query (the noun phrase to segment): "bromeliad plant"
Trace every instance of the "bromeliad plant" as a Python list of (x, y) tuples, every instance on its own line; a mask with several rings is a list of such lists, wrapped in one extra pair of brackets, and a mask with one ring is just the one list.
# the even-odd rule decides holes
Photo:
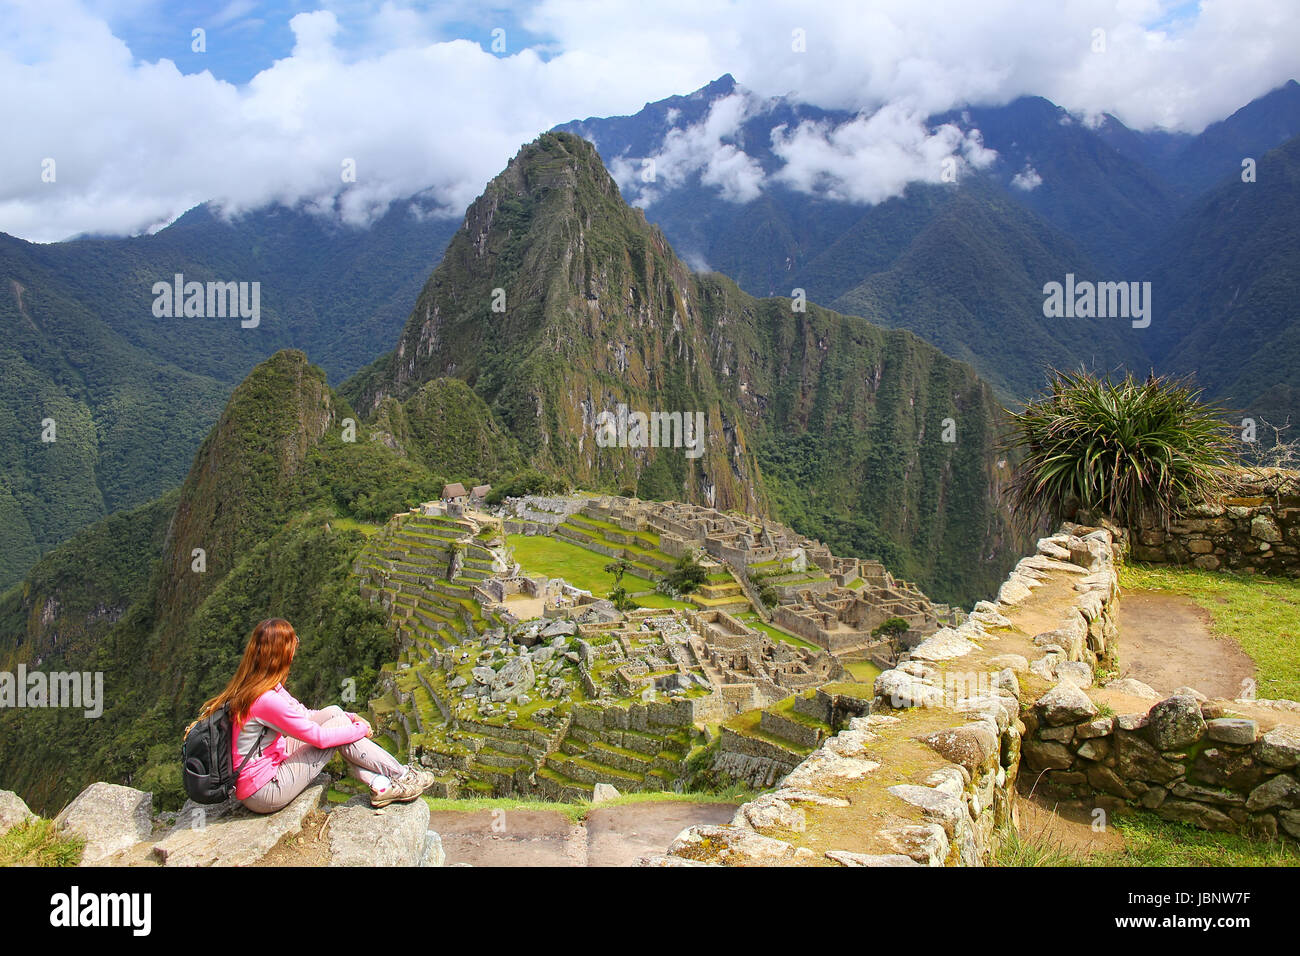
[(1045, 514), (1054, 520), (1072, 517), (1077, 508), (1099, 512), (1123, 527), (1135, 527), (1144, 513), (1165, 525), (1182, 504), (1212, 498), (1234, 456), (1229, 427), (1221, 418), (1222, 408), (1200, 401), (1201, 392), (1186, 380), (1152, 375), (1143, 381), (1128, 375), (1118, 382), (1083, 372), (1052, 371), (1049, 392), (1017, 412), (1008, 412), (1013, 430), (1004, 447), (1023, 456), (1010, 487), (1012, 510), (1030, 525)]

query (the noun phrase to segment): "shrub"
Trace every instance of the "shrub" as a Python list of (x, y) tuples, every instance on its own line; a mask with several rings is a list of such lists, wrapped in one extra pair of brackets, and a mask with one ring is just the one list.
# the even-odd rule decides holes
[(1233, 447), (1228, 426), (1220, 417), (1223, 409), (1200, 401), (1200, 392), (1186, 380), (1152, 375), (1142, 382), (1129, 375), (1117, 382), (1085, 372), (1053, 372), (1048, 393), (1010, 416), (1012, 431), (1003, 448), (1023, 455), (1010, 488), (1012, 509), (1020, 519), (1032, 524), (1045, 513), (1053, 519), (1071, 518), (1078, 509), (1096, 510), (1123, 526), (1132, 527), (1145, 511), (1165, 524), (1182, 504), (1213, 497), (1222, 479), (1222, 469), (1230, 463)]

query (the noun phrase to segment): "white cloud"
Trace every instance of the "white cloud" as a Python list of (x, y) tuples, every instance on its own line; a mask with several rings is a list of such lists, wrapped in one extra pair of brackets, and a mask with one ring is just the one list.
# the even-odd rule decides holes
[[(8, 0), (0, 27), (0, 230), (45, 241), (84, 231), (136, 231), (169, 220), (198, 202), (215, 198), (235, 211), (277, 201), (330, 205), (341, 190), (340, 163), (355, 158), (359, 179), (342, 196), (343, 215), (358, 222), (398, 198), (423, 190), (457, 216), (524, 141), (573, 118), (635, 112), (644, 102), (694, 90), (727, 71), (762, 98), (790, 93), (807, 104), (865, 112), (846, 129), (797, 128), (783, 132), (787, 180), (869, 197), (887, 193), (912, 174), (923, 178), (944, 149), (977, 166), (979, 147), (921, 126), (917, 118), (968, 104), (996, 104), (1027, 93), (1046, 96), (1085, 120), (1109, 111), (1131, 126), (1198, 130), (1296, 74), (1300, 15), (1293, 0), (1204, 0), (1184, 18), (1177, 0), (1064, 0), (1060, 3), (950, 0), (832, 0), (796, 7), (783, 0), (660, 0), (651, 13), (635, 0), (542, 0), (513, 14), (527, 32), (547, 39), (543, 54), (528, 48), (497, 57), (469, 40), (448, 39), (455, 23), (493, 17), (503, 8), (390, 0), (370, 11), (348, 0), (319, 0), (323, 8), (293, 17), (294, 51), (239, 87), (204, 73), (184, 74), (170, 61), (140, 62), (104, 22), (111, 8), (150, 9), (150, 0)], [(740, 118), (731, 113), (664, 144), (659, 178), (697, 174), (728, 198), (743, 199), (762, 187), (761, 170), (725, 128)], [(219, 6), (212, 22), (242, 16), (248, 4), (236, 0)], [(42, 159), (56, 159), (57, 182), (41, 182)], [(1092, 30), (1106, 29), (1106, 53), (1091, 53)], [(806, 53), (791, 50), (793, 29), (805, 31)], [(853, 156), (860, 143), (869, 159)]]
[(772, 133), (773, 150), (785, 163), (773, 178), (796, 189), (834, 199), (873, 204), (902, 194), (909, 182), (950, 182), (964, 164), (983, 169), (996, 158), (996, 152), (984, 147), (977, 130), (965, 133), (952, 123), (929, 129), (923, 116), (908, 107), (890, 104), (869, 115), (864, 115), (835, 127), (825, 123), (804, 122), (791, 132), (779, 126)]
[(658, 151), (647, 157), (619, 157), (610, 163), (610, 171), (623, 189), (630, 190), (636, 204), (647, 207), (666, 192), (679, 186), (698, 173), (702, 184), (716, 188), (724, 199), (735, 202), (745, 202), (756, 198), (761, 190), (763, 172), (758, 163), (735, 144), (723, 140), (735, 137), (745, 119), (753, 114), (758, 105), (749, 93), (737, 92), (714, 102), (704, 120), (686, 127), (674, 127), (667, 132)]
[(1011, 181), (1011, 186), (1027, 192), (1035, 189), (1042, 184), (1043, 181), (1041, 176), (1032, 166), (1027, 164), (1023, 170), (1014, 175)]

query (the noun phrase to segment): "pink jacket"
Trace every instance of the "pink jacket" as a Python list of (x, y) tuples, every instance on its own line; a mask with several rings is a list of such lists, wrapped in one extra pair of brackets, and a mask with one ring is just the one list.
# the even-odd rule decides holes
[[(288, 757), (283, 736), (288, 735), (320, 749), (327, 749), (348, 744), (366, 736), (366, 725), (358, 722), (355, 714), (348, 714), (352, 721), (351, 726), (326, 728), (312, 721), (308, 710), (281, 685), (257, 698), (244, 721), (234, 724), (232, 736), (232, 766), (238, 768), (242, 759), (255, 745), (255, 734), (265, 727), (277, 732), (268, 744), (264, 742), (261, 754), (250, 757), (240, 771), (236, 787), (236, 797), (242, 800), (255, 793), (275, 776), (277, 768)], [(249, 734), (243, 734), (247, 726)]]

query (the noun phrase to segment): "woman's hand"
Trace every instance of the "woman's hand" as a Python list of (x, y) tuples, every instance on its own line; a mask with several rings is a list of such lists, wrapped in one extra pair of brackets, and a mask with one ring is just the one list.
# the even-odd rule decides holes
[(354, 718), (354, 722), (365, 727), (365, 734), (364, 736), (368, 738), (373, 736), (373, 729), (367, 720), (358, 716)]

